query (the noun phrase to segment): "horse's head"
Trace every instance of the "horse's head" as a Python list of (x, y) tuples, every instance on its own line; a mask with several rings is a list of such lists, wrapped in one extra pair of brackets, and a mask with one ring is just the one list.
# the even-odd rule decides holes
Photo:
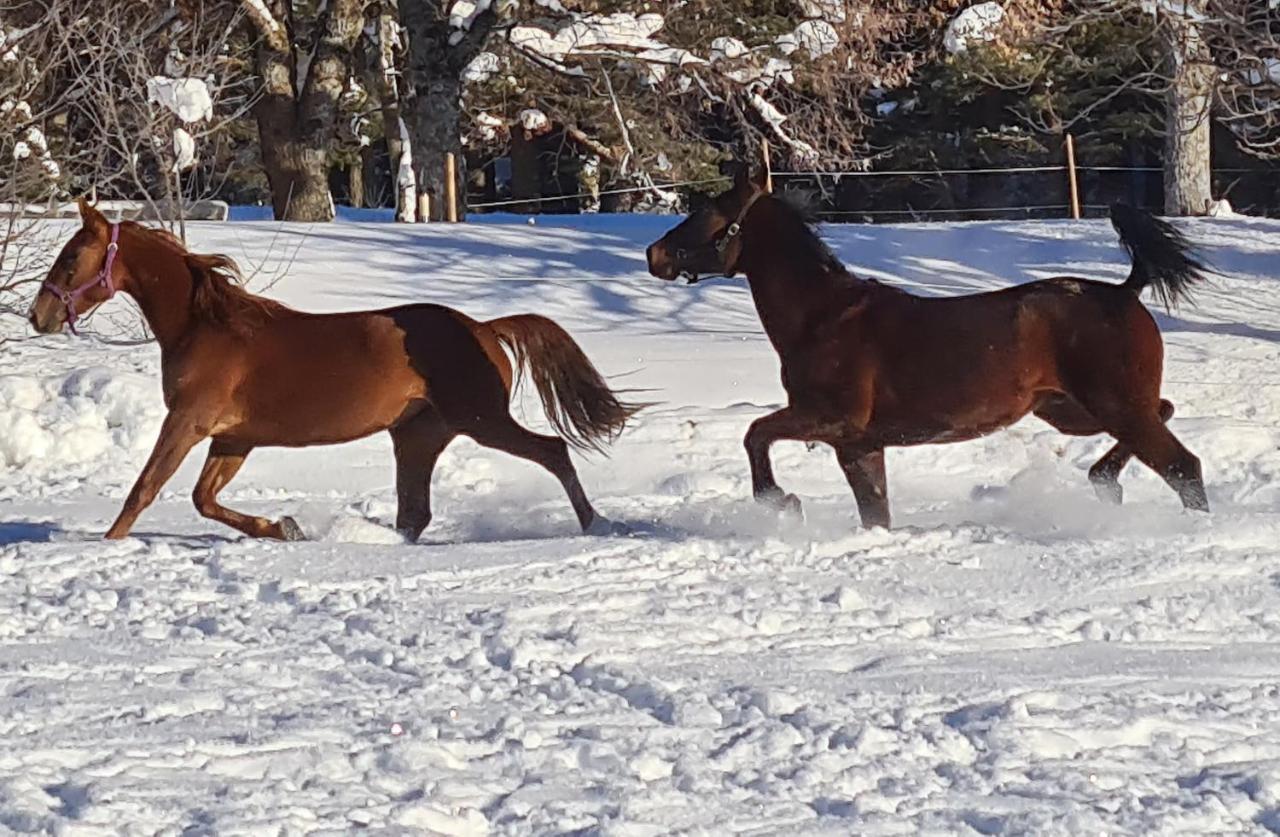
[(754, 174), (743, 166), (736, 174), (733, 185), (656, 241), (647, 250), (649, 271), (655, 277), (669, 281), (684, 275), (694, 282), (702, 274), (719, 274), (730, 277), (737, 273), (742, 246), (740, 227), (747, 213), (759, 198), (766, 194), (766, 177), (763, 170)]
[[(109, 255), (117, 246), (112, 239), (115, 229), (103, 215), (82, 198), (78, 203), (83, 225), (66, 243), (51, 267), (44, 283), (32, 303), (28, 317), (36, 331), (43, 334), (57, 333), (66, 325), (74, 326), (75, 319), (86, 315), (113, 295), (116, 286), (108, 272)], [(111, 265), (117, 273), (124, 268), (118, 264)]]

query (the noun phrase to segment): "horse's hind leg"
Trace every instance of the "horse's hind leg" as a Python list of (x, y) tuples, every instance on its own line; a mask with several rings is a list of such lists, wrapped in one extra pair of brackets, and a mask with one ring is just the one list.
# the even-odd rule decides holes
[(208, 456), (193, 493), (194, 504), (201, 515), (236, 529), (252, 537), (285, 540), (301, 540), (303, 535), (296, 522), (291, 517), (284, 517), (277, 521), (235, 512), (217, 503), (217, 496), (239, 471), (253, 447), (215, 438), (211, 443)]
[(432, 476), (437, 459), (455, 436), (440, 416), (431, 409), (409, 419), (391, 430), (396, 464), (396, 481), (398, 500), (396, 528), (410, 542), (416, 541), (429, 524), (432, 516), (430, 494)]
[[(1035, 409), (1034, 414), (1067, 435), (1088, 436), (1106, 432), (1106, 427), (1085, 408), (1072, 398), (1064, 395), (1058, 395), (1047, 399)], [(1111, 448), (1090, 468), (1089, 479), (1099, 499), (1104, 502), (1120, 505), (1123, 499), (1123, 489), (1119, 481), (1119, 476), (1133, 455), (1133, 451), (1121, 441)], [(1173, 416), (1174, 406), (1166, 400), (1161, 400), (1158, 412), (1161, 422), (1166, 423)]]
[(890, 525), (890, 509), (887, 494), (887, 483), (883, 448), (869, 451), (848, 447), (837, 447), (837, 458), (855, 495), (863, 527), (868, 528), (879, 526), (888, 529)]
[[(1089, 478), (1100, 500), (1118, 505), (1123, 502), (1123, 489), (1119, 481), (1120, 474), (1133, 456), (1133, 451), (1123, 443), (1118, 442), (1103, 455), (1090, 469)], [(1174, 413), (1174, 407), (1167, 399), (1160, 402), (1159, 415), (1161, 422), (1166, 424)]]
[(590, 534), (609, 534), (622, 532), (621, 528), (598, 515), (586, 496), (569, 455), (567, 443), (561, 438), (537, 434), (524, 428), (508, 415), (497, 418), (480, 420), (461, 431), (480, 444), (525, 459), (541, 466), (557, 478), (567, 494), (583, 531)]
[(1158, 418), (1154, 416), (1147, 420), (1119, 428), (1113, 433), (1123, 444), (1127, 445), (1135, 456), (1159, 475), (1177, 492), (1185, 508), (1198, 511), (1210, 511), (1203, 480), (1200, 460), (1186, 448)]

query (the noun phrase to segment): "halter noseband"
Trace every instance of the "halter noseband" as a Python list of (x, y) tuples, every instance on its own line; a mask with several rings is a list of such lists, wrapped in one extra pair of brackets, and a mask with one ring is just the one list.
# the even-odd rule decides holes
[(112, 281), (112, 272), (118, 249), (119, 223), (112, 223), (111, 233), (104, 264), (94, 280), (76, 289), (68, 291), (47, 281), (42, 284), (41, 291), (46, 291), (54, 295), (64, 304), (66, 311), (66, 322), (73, 335), (79, 335), (74, 323), (78, 318), (75, 308), (75, 302), (92, 288), (99, 285), (106, 289), (108, 299), (114, 296), (116, 290)]

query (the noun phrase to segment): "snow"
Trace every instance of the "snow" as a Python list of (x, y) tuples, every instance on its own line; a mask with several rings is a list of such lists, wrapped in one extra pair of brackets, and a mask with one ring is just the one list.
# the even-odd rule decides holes
[(1268, 57), (1263, 60), (1263, 69), (1250, 68), (1242, 72), (1249, 85), (1258, 86), (1267, 83), (1280, 86), (1280, 58)]
[(714, 63), (722, 60), (738, 58), (748, 53), (747, 47), (737, 38), (726, 36), (720, 36), (711, 41), (710, 61)]
[(817, 159), (818, 155), (815, 149), (806, 142), (792, 137), (784, 130), (783, 125), (788, 117), (768, 101), (758, 92), (753, 90), (749, 92), (747, 98), (749, 103), (768, 124), (777, 138), (789, 146), (796, 155), (801, 163), (809, 163)]
[(450, 26), (456, 30), (450, 37), (450, 44), (455, 45), (461, 41), (466, 31), (470, 30), (476, 19), (490, 8), (493, 0), (457, 0), (450, 9), (449, 22)]
[(176, 128), (173, 133), (173, 143), (175, 158), (174, 167), (175, 171), (185, 171), (196, 165), (197, 157), (194, 138), (185, 130), (181, 128)]
[(1162, 12), (1194, 21), (1204, 21), (1208, 20), (1204, 12), (1204, 0), (1142, 0), (1141, 5), (1142, 10), (1148, 14), (1154, 14)]
[(506, 123), (500, 118), (486, 112), (480, 112), (474, 117), (473, 122), (482, 138), (486, 140), (492, 140), (498, 137), (500, 131), (506, 128)]
[(411, 136), (402, 115), (398, 120), (397, 124), (401, 147), (396, 179), (397, 191), (397, 222), (411, 222), (415, 220), (417, 211), (416, 175), (413, 164)]
[[(48, 146), (47, 137), (38, 125), (30, 125), (21, 133), (22, 138), (15, 142), (11, 154), (13, 160), (20, 161), (36, 157), (45, 176), (51, 180), (55, 180), (61, 176), (61, 167), (54, 159)], [(32, 110), (26, 101), (7, 100), (0, 105), (0, 122), (17, 123), (28, 121), (32, 118)]]
[(462, 81), (469, 83), (481, 83), (487, 80), (500, 69), (500, 60), (496, 54), (489, 52), (481, 52), (462, 70)]
[(1224, 198), (1212, 202), (1207, 213), (1209, 217), (1218, 218), (1237, 218), (1242, 216), (1235, 211), (1228, 198)]
[(846, 18), (845, 0), (799, 0), (798, 5), (804, 17), (808, 19), (816, 18), (835, 23), (843, 22)]
[(515, 47), (556, 64), (561, 64), (569, 58), (606, 50), (623, 50), (652, 53), (654, 60), (675, 64), (701, 60), (684, 50), (678, 50), (651, 38), (664, 24), (663, 16), (655, 13), (636, 15), (629, 13), (617, 13), (608, 15), (580, 15), (563, 25), (553, 34), (537, 26), (513, 26), (508, 35), (508, 40)]
[(527, 108), (521, 110), (516, 117), (525, 131), (533, 133), (543, 132), (549, 129), (551, 124), (549, 119), (544, 112), (539, 109), (533, 108)]
[[(805, 522), (776, 521), (752, 504), (741, 438), (750, 422), (781, 404), (778, 366), (741, 280), (709, 279), (691, 288), (649, 278), (642, 250), (676, 218), (595, 216), (491, 217), (463, 225), (188, 223), (195, 249), (237, 256), (259, 288), (289, 267), (270, 295), (309, 310), (330, 311), (432, 300), (483, 318), (534, 310), (562, 322), (612, 381), (657, 402), (605, 457), (577, 458), (584, 486), (603, 512), (633, 525), (633, 537), (581, 537), (555, 482), (536, 468), (460, 439), (443, 454), (433, 485), (436, 519), (419, 546), (396, 543), (390, 443), (382, 437), (324, 450), (257, 450), (222, 497), (235, 509), (296, 516), (315, 539), (291, 544), (249, 542), (196, 516), (189, 497), (204, 451), (194, 452), (126, 542), (99, 541), (147, 454), (163, 412), (156, 347), (125, 344), (104, 315), (130, 310), (114, 301), (88, 324), (108, 336), (26, 338), (22, 321), (5, 318), (0, 385), (0, 830), (78, 833), (426, 832), (483, 834), (1254, 833), (1280, 824), (1280, 420), (1280, 311), (1276, 307), (1280, 223), (1239, 217), (1184, 222), (1223, 275), (1176, 315), (1157, 314), (1166, 339), (1166, 394), (1179, 408), (1170, 426), (1204, 461), (1213, 515), (1187, 515), (1155, 476), (1135, 463), (1125, 472), (1128, 505), (1114, 509), (1095, 502), (1084, 472), (1108, 442), (1065, 437), (1033, 419), (974, 442), (889, 452), (896, 530), (863, 532), (831, 452), (783, 442), (773, 456), (781, 483), (806, 499)], [(826, 227), (831, 244), (854, 268), (923, 294), (963, 294), (1064, 272), (1119, 282), (1128, 263), (1105, 221)], [(535, 398), (522, 393), (515, 414), (545, 429)]]
[(9, 99), (0, 104), (0, 119), (19, 123), (31, 120), (33, 116), (33, 112), (28, 102), (24, 100), (15, 100)]
[(147, 80), (148, 100), (168, 109), (184, 123), (189, 124), (213, 118), (213, 103), (207, 84), (202, 78), (171, 78), (164, 76), (155, 76)]
[(789, 54), (792, 43), (808, 52), (810, 57), (815, 59), (833, 52), (839, 46), (839, 35), (833, 26), (824, 20), (814, 20), (803, 21), (791, 34), (785, 45), (780, 45), (784, 52)]
[(963, 10), (950, 21), (944, 35), (944, 48), (952, 54), (965, 52), (971, 44), (992, 41), (996, 36), (996, 31), (1005, 18), (1005, 11), (999, 2), (981, 2)]

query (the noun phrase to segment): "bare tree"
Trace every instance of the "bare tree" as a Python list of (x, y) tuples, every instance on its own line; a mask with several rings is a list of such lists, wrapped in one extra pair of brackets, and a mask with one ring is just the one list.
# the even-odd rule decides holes
[(1214, 0), (1211, 9), (1215, 25), (1210, 36), (1210, 46), (1221, 70), (1218, 87), (1221, 122), (1230, 128), (1244, 151), (1259, 157), (1271, 159), (1280, 158), (1280, 16), (1276, 4), (1265, 0)]
[[(804, 167), (822, 163), (852, 166), (867, 160), (868, 92), (906, 85), (917, 67), (936, 50), (940, 27), (963, 0), (878, 0), (853, 5), (839, 0), (765, 0), (745, 6), (710, 0), (696, 0), (664, 6), (661, 15), (649, 4), (609, 4), (607, 13), (593, 3), (570, 9), (559, 3), (450, 3), (401, 0), (402, 13), (410, 29), (411, 76), (422, 118), (416, 127), (441, 133), (429, 145), (459, 152), (455, 137), (464, 132), (474, 148), (501, 134), (524, 151), (527, 138), (555, 125), (555, 134), (583, 150), (590, 179), (607, 185), (652, 184), (660, 179), (711, 173), (726, 146), (743, 154), (763, 137), (772, 141), (780, 162)], [(439, 177), (439, 158), (415, 135), (420, 174)], [(466, 123), (455, 104), (465, 90)]]
[[(1014, 46), (1019, 58), (985, 67), (984, 81), (996, 86), (1026, 93), (1018, 112), (1037, 130), (1055, 134), (1080, 133), (1081, 126), (1096, 125), (1122, 101), (1125, 108), (1145, 109), (1157, 117), (1150, 122), (1163, 138), (1164, 211), (1171, 215), (1203, 215), (1211, 206), (1211, 131), (1219, 77), (1223, 70), (1212, 46), (1221, 33), (1215, 0), (1056, 0), (1042, 5), (1034, 26), (1020, 32)], [(1128, 110), (1124, 114), (1131, 122), (1140, 116)]]
[(0, 182), (0, 313), (20, 315), (57, 249), (57, 230), (39, 222), (57, 205), (73, 194), (138, 198), (151, 205), (153, 217), (182, 219), (183, 200), (218, 189), (221, 175), (211, 161), (199, 162), (199, 150), (248, 99), (250, 87), (231, 54), (222, 50), (237, 22), (223, 4), (191, 0), (178, 7), (163, 0), (133, 3), (118, 9), (109, 28), (72, 0), (15, 3), (0, 11)]

